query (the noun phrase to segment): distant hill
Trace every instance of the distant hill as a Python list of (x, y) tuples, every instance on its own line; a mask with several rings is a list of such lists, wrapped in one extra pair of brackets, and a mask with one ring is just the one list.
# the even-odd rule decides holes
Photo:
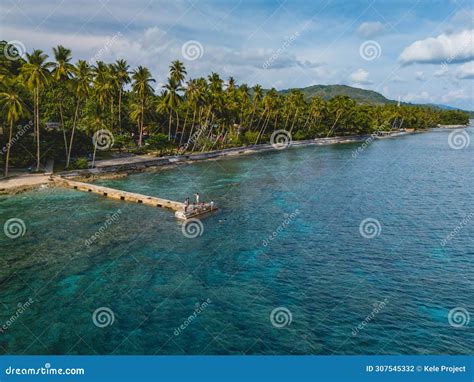
[[(317, 96), (327, 100), (339, 95), (348, 96), (360, 103), (369, 104), (380, 104), (393, 103), (394, 101), (388, 99), (381, 94), (375, 91), (352, 87), (345, 85), (314, 85), (308, 87), (297, 89), (303, 92), (304, 96), (308, 99)], [(278, 92), (282, 94), (288, 94), (292, 89), (285, 89)]]
[[(293, 90), (300, 90), (304, 95), (307, 100), (315, 96), (317, 96), (327, 100), (339, 95), (347, 96), (362, 104), (379, 104), (396, 103), (397, 101), (388, 99), (381, 94), (375, 91), (358, 88), (345, 85), (315, 85), (307, 87), (281, 90), (280, 89), (279, 94), (287, 94)], [(421, 104), (401, 103), (408, 105), (424, 106), (437, 109), (454, 110), (459, 110), (458, 108), (446, 105), (436, 104)], [(465, 111), (469, 113), (471, 118), (474, 118), (474, 111)]]

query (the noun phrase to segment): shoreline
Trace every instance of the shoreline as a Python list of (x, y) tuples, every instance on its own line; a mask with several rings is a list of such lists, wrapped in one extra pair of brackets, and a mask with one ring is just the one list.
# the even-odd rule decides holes
[[(254, 146), (244, 146), (201, 153), (177, 155), (162, 157), (136, 156), (109, 159), (96, 161), (96, 167), (92, 169), (75, 170), (58, 172), (55, 176), (81, 181), (92, 182), (98, 179), (113, 179), (126, 177), (131, 174), (162, 169), (170, 169), (182, 164), (191, 164), (199, 161), (228, 158), (264, 152), (280, 150), (267, 143)], [(37, 189), (43, 187), (55, 187), (51, 174), (29, 174), (0, 180), (0, 195), (13, 195)], [(351, 136), (342, 136), (326, 138), (317, 138), (309, 140), (293, 141), (286, 149), (314, 146), (324, 146), (351, 143), (362, 143), (369, 139), (381, 139), (392, 138), (417, 133), (414, 131), (398, 132), (378, 138), (374, 134)]]

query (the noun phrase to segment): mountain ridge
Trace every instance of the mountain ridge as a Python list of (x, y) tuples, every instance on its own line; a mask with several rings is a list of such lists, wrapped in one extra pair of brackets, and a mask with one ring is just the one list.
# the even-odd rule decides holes
[[(301, 88), (295, 88), (283, 89), (278, 91), (279, 94), (287, 94), (294, 90), (298, 90), (303, 93), (305, 98), (308, 99), (317, 96), (327, 100), (339, 95), (347, 96), (363, 104), (371, 104), (380, 105), (384, 104), (397, 103), (398, 101), (389, 99), (376, 91), (359, 88), (347, 85), (336, 84), (334, 85), (313, 85)], [(451, 106), (431, 103), (423, 104), (416, 104), (404, 102), (400, 104), (408, 105), (429, 107), (431, 108), (449, 110), (458, 110), (468, 112), (471, 118), (474, 118), (474, 111), (466, 110)]]

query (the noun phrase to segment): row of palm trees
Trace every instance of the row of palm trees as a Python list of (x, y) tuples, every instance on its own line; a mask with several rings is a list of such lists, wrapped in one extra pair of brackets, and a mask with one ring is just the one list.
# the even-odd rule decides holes
[[(80, 59), (73, 65), (71, 50), (60, 45), (53, 49), (53, 61), (42, 50), (34, 50), (15, 60), (0, 54), (0, 102), (3, 112), (0, 116), (6, 141), (5, 174), (8, 174), (12, 137), (17, 123), (28, 118), (32, 120), (36, 170), (40, 170), (42, 150), (46, 143), (43, 134), (47, 122), (58, 122), (60, 139), (64, 154), (56, 154), (66, 168), (72, 167), (72, 157), (84, 154), (84, 150), (76, 141), (77, 134), (91, 136), (97, 130), (108, 129), (131, 150), (144, 151), (156, 141), (182, 151), (203, 151), (226, 146), (262, 143), (274, 130), (285, 129), (296, 139), (346, 134), (366, 134), (378, 129), (384, 124), (393, 125), (394, 120), (404, 120), (405, 127), (422, 128), (433, 125), (439, 121), (442, 112), (425, 108), (390, 105), (360, 105), (348, 97), (338, 96), (328, 101), (318, 97), (307, 100), (301, 91), (295, 90), (285, 96), (274, 89), (266, 91), (258, 84), (251, 88), (245, 84), (238, 85), (233, 77), (224, 82), (216, 72), (206, 78), (186, 79), (187, 72), (182, 62), (174, 60), (170, 65), (168, 79), (161, 89), (154, 88), (155, 81), (147, 67), (139, 66), (133, 71), (124, 59), (110, 64), (100, 61), (93, 64)], [(6, 42), (1, 42), (0, 52), (9, 47)]]

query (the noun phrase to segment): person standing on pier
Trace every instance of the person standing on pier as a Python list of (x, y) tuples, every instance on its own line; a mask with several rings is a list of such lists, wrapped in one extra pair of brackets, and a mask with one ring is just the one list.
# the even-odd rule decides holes
[(196, 193), (195, 196), (196, 204), (199, 205), (199, 201), (200, 197), (199, 193)]
[(184, 210), (186, 213), (189, 205), (189, 198), (188, 196), (185, 200), (184, 205), (185, 205)]

